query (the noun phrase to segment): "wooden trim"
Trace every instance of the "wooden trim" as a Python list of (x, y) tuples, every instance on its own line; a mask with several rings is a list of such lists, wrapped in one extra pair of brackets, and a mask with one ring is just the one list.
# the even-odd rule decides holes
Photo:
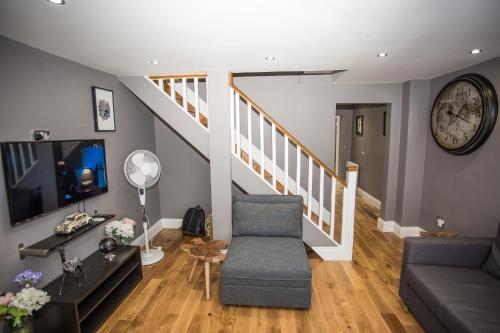
[(196, 73), (194, 74), (178, 74), (166, 75), (150, 76), (148, 77), (152, 80), (162, 79), (179, 78), (207, 78), (207, 74), (203, 73)]
[(343, 179), (337, 175), (327, 166), (309, 150), (292, 135), (280, 124), (275, 120), (267, 113), (256, 103), (240, 89), (234, 85), (231, 74), (230, 79), (230, 87), (234, 89), (240, 96), (242, 98), (252, 105), (253, 109), (254, 109), (258, 112), (263, 114), (268, 121), (275, 124), (276, 128), (283, 134), (287, 136), (294, 144), (300, 147), (302, 151), (308, 155), (313, 159), (315, 163), (324, 168), (324, 169), (329, 175), (333, 177), (345, 187), (347, 187), (347, 183)]
[(347, 166), (346, 168), (348, 172), (356, 172), (358, 171), (358, 167), (353, 165), (349, 165), (351, 166)]

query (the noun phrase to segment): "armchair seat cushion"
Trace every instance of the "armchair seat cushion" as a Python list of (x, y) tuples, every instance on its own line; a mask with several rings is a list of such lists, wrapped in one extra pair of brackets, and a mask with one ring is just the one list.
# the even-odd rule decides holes
[(408, 283), (435, 314), (446, 325), (450, 332), (497, 332), (500, 325), (500, 281), (494, 277), (479, 269), (458, 267), (410, 264), (406, 265), (406, 279)]
[(227, 256), (221, 268), (221, 284), (226, 285), (297, 288), (310, 288), (311, 274), (308, 260), (303, 243), (300, 238), (282, 237), (268, 237), (245, 236), (241, 237), (233, 237), (232, 241), (228, 250)]

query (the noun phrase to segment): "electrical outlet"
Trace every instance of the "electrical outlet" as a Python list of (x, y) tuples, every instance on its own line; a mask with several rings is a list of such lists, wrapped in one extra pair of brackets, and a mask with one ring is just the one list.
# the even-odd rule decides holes
[(445, 224), (445, 222), (444, 218), (443, 218), (439, 216), (437, 216), (436, 219), (437, 226), (440, 228), (443, 228)]

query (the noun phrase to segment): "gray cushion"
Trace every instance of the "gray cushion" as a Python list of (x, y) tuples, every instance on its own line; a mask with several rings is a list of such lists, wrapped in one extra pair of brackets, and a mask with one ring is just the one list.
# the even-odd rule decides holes
[(253, 237), (234, 237), (231, 242), (226, 258), (221, 268), (221, 283), (231, 285), (302, 288), (309, 288), (311, 276), (308, 259), (302, 241), (296, 238), (276, 237), (271, 238), (267, 237)]
[(284, 237), (291, 237), (302, 238), (302, 230), (303, 200), (301, 196), (263, 195), (243, 195), (241, 196), (236, 196), (233, 205), (233, 236), (261, 236)]
[(447, 328), (452, 332), (500, 332), (500, 281), (480, 269), (409, 264), (406, 268), (406, 279), (410, 287), (415, 290)]
[(492, 275), (499, 279), (500, 279), (500, 225), (499, 223), (498, 233), (497, 231), (497, 236), (494, 242), (493, 241), (491, 252), (488, 258), (482, 267), (483, 269)]

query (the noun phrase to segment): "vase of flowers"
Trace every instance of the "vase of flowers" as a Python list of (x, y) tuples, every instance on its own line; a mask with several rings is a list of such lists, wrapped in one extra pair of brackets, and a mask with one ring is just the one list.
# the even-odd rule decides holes
[(44, 291), (34, 287), (42, 280), (42, 273), (33, 271), (29, 269), (18, 274), (14, 281), (19, 286), (20, 290), (17, 294), (8, 292), (0, 297), (0, 317), (3, 318), (4, 333), (29, 333), (33, 332), (33, 322), (32, 317), (34, 312), (37, 311), (50, 301), (50, 296)]
[(117, 241), (119, 245), (130, 245), (130, 240), (134, 238), (136, 222), (129, 218), (124, 218), (120, 220), (114, 220), (105, 225), (105, 233), (108, 237), (112, 237)]

